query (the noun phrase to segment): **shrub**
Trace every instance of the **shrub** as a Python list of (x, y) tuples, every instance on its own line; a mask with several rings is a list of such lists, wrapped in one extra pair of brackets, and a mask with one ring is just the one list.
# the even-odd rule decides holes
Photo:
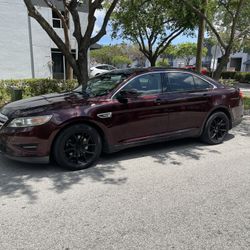
[(250, 73), (246, 72), (222, 72), (221, 77), (223, 79), (234, 79), (239, 82), (246, 83), (250, 83)]
[(223, 79), (235, 79), (235, 76), (237, 72), (236, 72), (224, 71), (226, 72), (222, 72), (221, 77)]
[(250, 109), (250, 97), (244, 97), (244, 106), (246, 110)]
[(23, 96), (24, 98), (41, 95), (56, 92), (61, 92), (70, 90), (74, 88), (78, 85), (76, 80), (67, 80), (67, 81), (51, 79), (26, 79), (22, 80), (0, 80), (0, 106), (1, 106), (5, 103), (9, 102), (11, 99), (11, 87), (16, 87), (23, 90)]

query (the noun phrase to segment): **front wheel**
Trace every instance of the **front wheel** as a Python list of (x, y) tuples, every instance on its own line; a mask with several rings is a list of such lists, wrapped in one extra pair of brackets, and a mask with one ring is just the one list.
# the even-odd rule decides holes
[(102, 149), (102, 144), (100, 136), (98, 132), (92, 127), (88, 125), (82, 124), (76, 124), (78, 125), (73, 125), (67, 128), (61, 132), (55, 142), (53, 152), (55, 160), (61, 167), (74, 171), (77, 170), (85, 169), (91, 166), (99, 157), (101, 153)]
[(213, 145), (222, 143), (227, 135), (229, 130), (229, 120), (226, 114), (222, 112), (217, 112), (213, 114), (212, 114), (207, 121), (202, 134), (201, 139), (206, 143)]

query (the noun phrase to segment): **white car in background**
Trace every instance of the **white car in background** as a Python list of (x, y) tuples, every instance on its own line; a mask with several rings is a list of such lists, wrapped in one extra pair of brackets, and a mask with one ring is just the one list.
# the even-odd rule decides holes
[(109, 72), (109, 71), (117, 69), (114, 66), (106, 64), (101, 64), (103, 65), (98, 65), (90, 68), (90, 77), (94, 77), (103, 73)]

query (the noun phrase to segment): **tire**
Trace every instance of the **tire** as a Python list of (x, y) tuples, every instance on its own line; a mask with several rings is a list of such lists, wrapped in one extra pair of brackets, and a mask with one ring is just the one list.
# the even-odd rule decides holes
[(94, 164), (98, 160), (102, 150), (102, 143), (101, 138), (98, 132), (92, 127), (88, 125), (82, 124), (76, 124), (78, 125), (73, 125), (67, 128), (60, 133), (55, 142), (53, 150), (53, 155), (56, 162), (63, 168), (69, 170), (75, 171), (88, 168)]
[(215, 112), (217, 113), (213, 113), (208, 119), (206, 123), (201, 137), (202, 141), (208, 144), (213, 145), (219, 144), (223, 142), (228, 133), (229, 129), (229, 119), (225, 113), (223, 112)]

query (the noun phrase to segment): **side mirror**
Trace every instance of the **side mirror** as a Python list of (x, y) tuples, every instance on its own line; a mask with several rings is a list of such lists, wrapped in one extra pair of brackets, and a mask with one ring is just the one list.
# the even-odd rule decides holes
[(121, 103), (127, 104), (128, 103), (128, 99), (136, 99), (139, 95), (138, 91), (136, 89), (133, 89), (129, 90), (122, 90), (118, 93), (117, 100)]

